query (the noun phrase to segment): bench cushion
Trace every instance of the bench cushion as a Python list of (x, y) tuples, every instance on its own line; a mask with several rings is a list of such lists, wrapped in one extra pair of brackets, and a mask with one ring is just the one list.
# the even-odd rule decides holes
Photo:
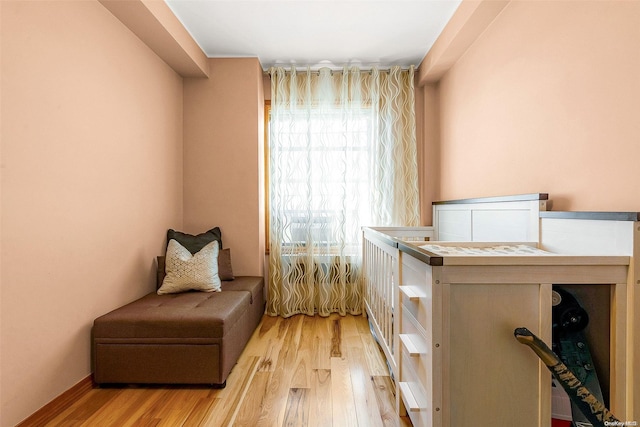
[(251, 294), (247, 292), (223, 292), (217, 293), (187, 292), (178, 294), (158, 295), (154, 292), (96, 319), (94, 323), (94, 335), (101, 338), (181, 338), (222, 338), (245, 312), (251, 302)]
[(249, 276), (237, 276), (234, 280), (222, 282), (222, 291), (245, 291), (250, 293), (251, 297), (251, 304), (255, 301), (260, 301), (262, 297), (264, 285), (263, 279), (261, 277)]

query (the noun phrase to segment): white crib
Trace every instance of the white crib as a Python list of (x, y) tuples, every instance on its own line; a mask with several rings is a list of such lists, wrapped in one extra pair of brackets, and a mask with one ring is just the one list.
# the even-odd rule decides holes
[(386, 357), (393, 378), (397, 376), (397, 365), (394, 347), (394, 307), (398, 307), (397, 286), (399, 282), (399, 257), (398, 242), (390, 237), (407, 241), (425, 241), (433, 239), (433, 227), (364, 227), (363, 232), (363, 262), (365, 298), (365, 307), (372, 333), (378, 342)]
[(539, 212), (546, 210), (548, 194), (525, 194), (512, 196), (457, 200), (442, 202), (434, 202), (433, 207), (433, 218), (434, 226), (414, 227), (363, 227), (363, 259), (365, 307), (372, 331), (385, 354), (392, 376), (397, 376), (397, 361), (395, 357), (394, 340), (394, 307), (399, 307), (397, 288), (400, 278), (398, 241), (425, 241), (429, 240), (466, 242), (470, 241), (538, 242)]

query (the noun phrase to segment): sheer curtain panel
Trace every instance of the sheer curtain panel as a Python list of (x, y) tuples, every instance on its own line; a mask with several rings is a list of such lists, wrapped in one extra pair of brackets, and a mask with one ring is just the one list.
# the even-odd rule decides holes
[(414, 102), (414, 69), (405, 70), (395, 67), (388, 71), (360, 71), (357, 67), (335, 71), (325, 68), (318, 71), (275, 68), (268, 70), (271, 77), (271, 117), (269, 132), (270, 275), (268, 285), (267, 314), (287, 317), (299, 313), (326, 316), (333, 312), (341, 314), (360, 314), (364, 311), (361, 275), (361, 227), (365, 225), (411, 226), (419, 224), (419, 211)]

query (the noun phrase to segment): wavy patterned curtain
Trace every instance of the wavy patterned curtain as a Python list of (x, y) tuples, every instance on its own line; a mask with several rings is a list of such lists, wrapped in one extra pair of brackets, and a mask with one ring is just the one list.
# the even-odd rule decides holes
[(331, 312), (357, 314), (363, 313), (363, 295), (361, 275), (361, 226), (366, 225), (393, 226), (419, 225), (419, 210), (414, 103), (414, 69), (405, 70), (395, 67), (388, 71), (361, 71), (355, 67), (336, 72), (325, 68), (317, 72), (271, 68), (271, 114), (269, 142), (270, 274), (268, 288), (267, 314), (288, 317), (299, 313), (328, 316)]

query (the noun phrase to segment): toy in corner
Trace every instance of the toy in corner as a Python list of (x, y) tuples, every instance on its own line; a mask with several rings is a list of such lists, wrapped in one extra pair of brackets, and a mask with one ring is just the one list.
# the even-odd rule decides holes
[[(560, 286), (554, 285), (552, 295), (552, 350), (568, 368), (598, 400), (604, 402), (603, 396), (587, 340), (583, 332), (589, 323), (589, 317), (587, 312), (579, 303), (575, 296)], [(571, 405), (571, 417), (574, 427), (590, 427), (591, 423), (572, 401)]]
[(604, 427), (607, 425), (618, 425), (613, 423), (620, 422), (604, 405), (601, 401), (597, 399), (567, 367), (553, 351), (541, 340), (526, 328), (524, 327), (514, 329), (514, 335), (519, 342), (528, 346), (535, 352), (544, 364), (545, 364), (567, 393), (572, 401), (594, 427)]
[[(571, 293), (559, 286), (554, 285), (552, 295), (552, 353), (563, 363), (566, 368), (591, 394), (597, 401), (602, 402), (604, 399), (586, 338), (583, 332), (589, 322), (588, 314)], [(570, 410), (569, 418), (572, 422), (572, 427), (593, 427), (590, 419), (569, 392)], [(554, 381), (554, 385), (559, 385), (566, 389), (557, 377)], [(567, 412), (561, 415), (567, 416)]]

